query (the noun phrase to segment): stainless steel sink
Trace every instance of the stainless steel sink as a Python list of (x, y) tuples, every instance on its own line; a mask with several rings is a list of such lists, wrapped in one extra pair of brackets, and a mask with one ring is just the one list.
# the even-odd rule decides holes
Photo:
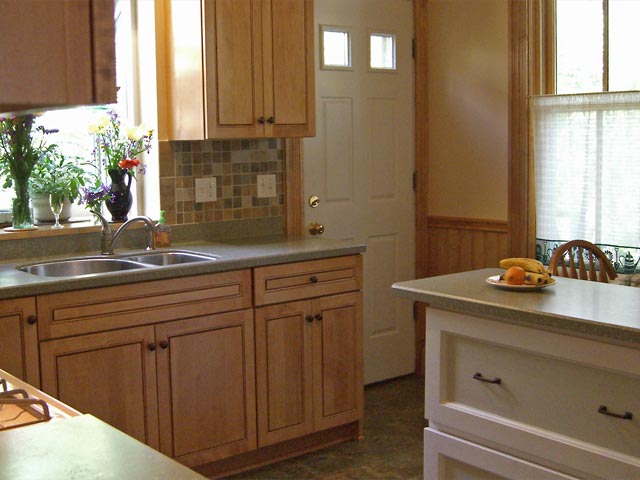
[(148, 268), (148, 265), (127, 259), (119, 258), (97, 257), (89, 257), (87, 258), (82, 258), (54, 261), (20, 266), (18, 269), (24, 272), (40, 276), (55, 277), (65, 277), (70, 276), (74, 277), (91, 275), (130, 270), (144, 268)]
[(150, 266), (165, 266), (190, 263), (216, 260), (219, 257), (189, 252), (177, 251), (167, 251), (165, 252), (155, 252), (126, 257), (127, 259)]

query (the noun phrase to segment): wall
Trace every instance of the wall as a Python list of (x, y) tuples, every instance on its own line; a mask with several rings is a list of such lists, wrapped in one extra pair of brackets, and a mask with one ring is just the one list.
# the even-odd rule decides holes
[(508, 18), (508, 2), (501, 0), (429, 0), (428, 5), (427, 53), (428, 63), (428, 148), (429, 175), (428, 194), (429, 215), (439, 216), (507, 220), (508, 130), (509, 67)]
[[(283, 141), (279, 139), (261, 139), (259, 140), (223, 140), (159, 142), (160, 209), (164, 210), (167, 223), (176, 225), (227, 220), (242, 220), (275, 217), (282, 217), (284, 213), (284, 152)], [(195, 178), (215, 177), (217, 184), (217, 200), (213, 202), (195, 203)], [(276, 174), (276, 196), (271, 198), (257, 198), (256, 178), (257, 174)]]

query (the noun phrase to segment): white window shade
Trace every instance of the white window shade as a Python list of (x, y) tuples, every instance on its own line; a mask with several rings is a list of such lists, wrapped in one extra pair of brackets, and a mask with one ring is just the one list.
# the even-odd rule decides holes
[(640, 91), (596, 94), (540, 96), (531, 99), (536, 198), (536, 237), (543, 239), (585, 239), (595, 243), (624, 246), (640, 246)]

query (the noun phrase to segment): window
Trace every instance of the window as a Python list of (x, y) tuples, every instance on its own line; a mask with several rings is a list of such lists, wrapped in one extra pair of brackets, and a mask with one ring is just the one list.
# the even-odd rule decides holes
[(321, 69), (344, 69), (348, 70), (352, 68), (351, 51), (351, 33), (349, 27), (341, 27), (321, 25)]
[(382, 33), (370, 33), (370, 70), (387, 71), (396, 71), (396, 37), (394, 34)]
[(637, 186), (640, 181), (640, 92), (630, 91), (640, 89), (640, 57), (636, 52), (640, 34), (640, 0), (557, 0), (549, 4), (555, 7), (554, 15), (546, 16), (557, 20), (551, 27), (555, 34), (547, 36), (557, 41), (545, 50), (553, 55), (547, 83), (550, 95), (533, 98), (531, 103), (536, 196), (536, 233), (538, 244), (582, 238), (598, 244), (612, 246), (610, 257), (616, 267), (620, 266), (618, 259), (631, 251), (636, 257), (640, 251), (632, 249), (640, 246), (640, 226), (637, 213), (640, 202)]

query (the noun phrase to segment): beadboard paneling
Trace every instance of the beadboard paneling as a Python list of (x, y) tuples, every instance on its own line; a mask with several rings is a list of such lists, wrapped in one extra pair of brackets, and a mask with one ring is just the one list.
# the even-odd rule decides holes
[(508, 256), (508, 225), (505, 221), (449, 217), (429, 216), (428, 221), (428, 276), (432, 276), (490, 267), (497, 267), (499, 260)]

